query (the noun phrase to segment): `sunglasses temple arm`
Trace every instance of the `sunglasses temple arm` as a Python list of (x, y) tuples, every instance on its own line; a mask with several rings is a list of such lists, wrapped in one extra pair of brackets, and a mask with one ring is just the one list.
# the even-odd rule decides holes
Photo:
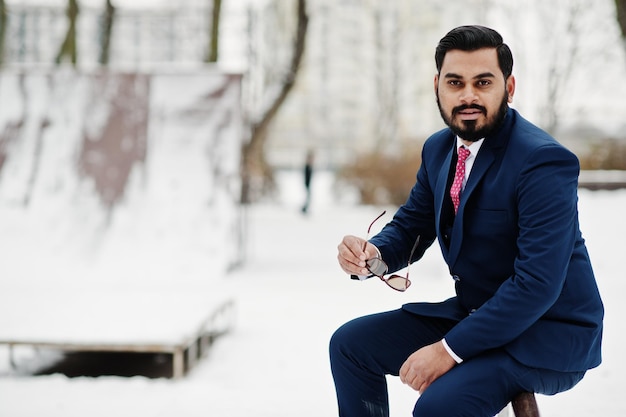
[(408, 258), (407, 273), (407, 280), (409, 276), (409, 268), (415, 251), (419, 244), (420, 240), (420, 236), (419, 234), (410, 253), (409, 260)]
[(369, 239), (371, 229), (374, 224), (377, 221), (383, 216), (386, 214), (386, 210), (384, 210), (381, 214), (376, 217), (370, 224), (367, 230), (367, 233), (363, 247), (362, 249), (364, 252), (367, 246), (367, 243)]
[(384, 210), (381, 214), (376, 217), (370, 224), (367, 231), (368, 235), (369, 235), (371, 229), (374, 223), (378, 220), (384, 215), (386, 214), (386, 210)]

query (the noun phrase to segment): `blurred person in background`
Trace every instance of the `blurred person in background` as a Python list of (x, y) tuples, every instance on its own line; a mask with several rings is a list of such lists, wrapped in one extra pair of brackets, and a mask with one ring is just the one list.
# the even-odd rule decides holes
[(311, 200), (311, 183), (313, 174), (314, 154), (313, 150), (309, 150), (306, 155), (303, 173), (304, 175), (305, 197), (305, 201), (303, 206), (301, 210), (303, 214), (307, 214), (308, 212)]

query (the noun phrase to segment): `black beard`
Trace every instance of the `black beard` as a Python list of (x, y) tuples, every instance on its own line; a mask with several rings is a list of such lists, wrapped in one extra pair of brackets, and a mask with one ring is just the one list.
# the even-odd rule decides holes
[[(453, 108), (450, 118), (446, 115), (441, 106), (439, 98), (437, 93), (437, 103), (441, 117), (454, 134), (458, 136), (462, 139), (471, 142), (475, 142), (490, 135), (500, 127), (505, 117), (508, 110), (508, 93), (505, 93), (497, 112), (494, 117), (490, 121), (486, 108), (475, 104), (469, 105), (464, 105)], [(472, 120), (468, 121), (462, 121), (460, 126), (452, 123), (452, 119), (458, 112), (467, 109), (477, 109), (483, 112), (488, 122), (480, 129), (476, 129), (476, 121)]]

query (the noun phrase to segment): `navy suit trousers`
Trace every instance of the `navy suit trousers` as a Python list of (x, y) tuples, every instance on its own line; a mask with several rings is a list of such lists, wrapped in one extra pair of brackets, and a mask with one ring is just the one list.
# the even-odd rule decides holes
[[(399, 375), (399, 369), (410, 354), (424, 346), (437, 342), (456, 324), (453, 320), (419, 316), (402, 310), (395, 310), (354, 319), (340, 327), (331, 338), (330, 347), (331, 367), (336, 389), (340, 417), (385, 417), (389, 415), (388, 396), (385, 375)], [(516, 394), (526, 391), (550, 395), (570, 389), (581, 380), (586, 372), (562, 372), (528, 367), (514, 359), (502, 349), (494, 349), (461, 363), (432, 383), (428, 389), (418, 397), (413, 413), (413, 417), (469, 417), (494, 416), (506, 406)]]

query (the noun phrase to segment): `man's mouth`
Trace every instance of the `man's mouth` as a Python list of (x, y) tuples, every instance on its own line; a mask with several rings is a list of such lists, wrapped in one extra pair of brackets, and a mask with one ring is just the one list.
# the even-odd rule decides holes
[(484, 110), (480, 108), (471, 107), (468, 108), (455, 109), (454, 114), (460, 118), (458, 119), (471, 121), (472, 120), (476, 120), (484, 114)]
[(483, 113), (479, 110), (464, 110), (466, 111), (461, 111), (457, 113), (460, 119), (463, 120), (477, 120), (482, 114)]

